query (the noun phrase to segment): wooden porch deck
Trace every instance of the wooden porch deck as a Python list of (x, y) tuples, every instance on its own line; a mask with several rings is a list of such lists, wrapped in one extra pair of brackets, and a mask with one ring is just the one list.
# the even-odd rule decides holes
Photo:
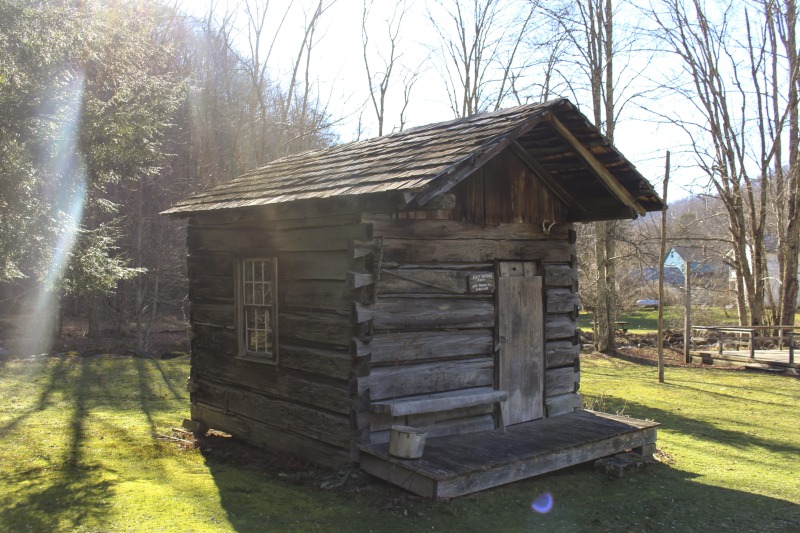
[(433, 498), (448, 498), (486, 489), (568, 467), (631, 449), (653, 453), (658, 423), (590, 411), (581, 410), (576, 412), (507, 427), (505, 433), (499, 430), (431, 438), (427, 440), (422, 459), (409, 460), (390, 457), (387, 444), (362, 446), (361, 468), (370, 474), (422, 496)]
[(742, 366), (762, 370), (781, 371), (800, 376), (800, 365), (797, 361), (790, 363), (789, 353), (788, 349), (756, 349), (752, 357), (749, 349), (745, 350), (724, 350), (720, 353), (718, 349), (712, 346), (706, 349), (694, 349), (690, 351), (693, 363), (698, 363), (723, 366)]

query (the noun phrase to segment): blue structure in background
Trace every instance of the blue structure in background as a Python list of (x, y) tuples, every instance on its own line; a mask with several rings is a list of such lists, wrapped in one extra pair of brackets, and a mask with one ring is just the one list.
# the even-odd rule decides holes
[(688, 265), (693, 278), (718, 278), (727, 282), (729, 271), (728, 265), (718, 259), (710, 257), (704, 247), (676, 246), (671, 248), (664, 261), (664, 278), (666, 283), (673, 285), (680, 285), (684, 283), (686, 266)]

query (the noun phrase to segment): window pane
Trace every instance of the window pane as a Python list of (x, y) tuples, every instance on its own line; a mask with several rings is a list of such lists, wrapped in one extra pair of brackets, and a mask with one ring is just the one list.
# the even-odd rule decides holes
[(246, 329), (251, 330), (256, 330), (256, 309), (252, 307), (245, 308), (246, 318)]
[(245, 314), (246, 343), (248, 351), (267, 352), (272, 352), (272, 344), (274, 339), (271, 320), (271, 310), (267, 307), (245, 307)]
[(255, 303), (254, 299), (253, 288), (253, 282), (244, 282), (244, 288), (243, 292), (244, 296), (244, 305), (251, 305)]
[(264, 331), (253, 331), (249, 333), (249, 337), (248, 350), (255, 352), (266, 352), (266, 336)]
[(261, 285), (261, 300), (259, 303), (263, 305), (271, 306), (273, 302), (272, 301), (272, 283), (266, 282)]
[(243, 332), (244, 349), (250, 352), (256, 352), (266, 354), (274, 354), (274, 345), (276, 341), (273, 329), (275, 297), (274, 290), (275, 263), (273, 259), (250, 259), (242, 261), (242, 307), (244, 321)]

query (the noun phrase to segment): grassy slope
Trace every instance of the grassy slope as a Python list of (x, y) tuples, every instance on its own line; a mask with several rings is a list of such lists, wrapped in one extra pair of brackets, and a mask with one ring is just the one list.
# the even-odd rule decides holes
[[(582, 389), (589, 403), (608, 411), (655, 419), (663, 423), (658, 446), (676, 460), (673, 466), (657, 465), (647, 471), (611, 481), (589, 467), (579, 467), (450, 501), (428, 503), (380, 483), (329, 491), (249, 466), (246, 461), (225, 460), (201, 450), (185, 450), (154, 436), (167, 433), (187, 414), (188, 396), (183, 387), (189, 369), (186, 358), (163, 361), (111, 357), (64, 358), (0, 362), (0, 531), (514, 531), (669, 531), (780, 531), (800, 528), (800, 452), (797, 402), (800, 397), (800, 380), (772, 375), (696, 369), (667, 368), (668, 385), (656, 384), (654, 368), (594, 356), (584, 360)], [(553, 495), (554, 510), (543, 516), (531, 511), (530, 502), (545, 492)]]
[[(658, 309), (634, 309), (624, 313), (619, 317), (619, 321), (627, 321), (630, 333), (638, 334), (655, 333), (657, 329), (657, 323)], [(697, 325), (737, 325), (736, 313), (726, 316), (721, 308), (698, 308), (693, 310), (693, 323)], [(664, 321), (666, 329), (683, 329), (684, 317), (684, 308), (680, 306), (667, 306), (664, 312)], [(578, 322), (580, 328), (586, 331), (592, 331), (592, 313), (580, 313)]]

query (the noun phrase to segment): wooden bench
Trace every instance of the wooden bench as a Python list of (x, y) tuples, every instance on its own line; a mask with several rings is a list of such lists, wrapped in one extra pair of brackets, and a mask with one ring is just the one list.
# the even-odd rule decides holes
[(371, 409), (373, 413), (388, 415), (395, 417), (443, 411), (489, 404), (497, 405), (498, 424), (505, 432), (505, 426), (502, 417), (502, 411), (499, 404), (508, 398), (507, 392), (486, 387), (481, 388), (467, 389), (422, 395), (418, 395), (372, 402)]

